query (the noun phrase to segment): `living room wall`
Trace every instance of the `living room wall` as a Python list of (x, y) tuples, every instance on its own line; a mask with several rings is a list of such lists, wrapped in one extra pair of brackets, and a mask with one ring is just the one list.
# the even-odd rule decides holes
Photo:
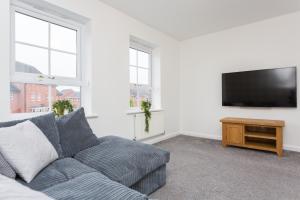
[[(100, 136), (112, 134), (128, 138), (132, 138), (133, 134), (130, 129), (131, 124), (131, 120), (127, 113), (129, 106), (129, 75), (128, 68), (129, 60), (128, 56), (129, 52), (129, 41), (130, 35), (135, 36), (158, 46), (160, 50), (162, 109), (164, 110), (165, 122), (165, 127), (167, 134), (177, 133), (179, 129), (179, 90), (179, 42), (164, 34), (151, 28), (104, 4), (97, 0), (87, 0), (83, 1), (79, 0), (48, 0), (48, 2), (76, 13), (90, 19), (89, 26), (89, 36), (88, 40), (90, 41), (89, 55), (91, 66), (91, 97), (92, 105), (91, 110), (92, 114), (97, 114), (98, 118), (89, 119), (95, 133)], [(9, 48), (9, 37), (10, 33), (9, 22), (9, 0), (2, 0), (0, 3), (0, 22), (1, 26), (0, 39), (0, 88), (1, 94), (0, 103), (1, 107), (0, 112), (0, 121), (11, 119), (9, 108)]]
[[(180, 132), (185, 134), (217, 139), (221, 139), (221, 125), (218, 121), (223, 117), (229, 117), (227, 116), (253, 118), (280, 119), (286, 121), (286, 127), (284, 131), (284, 148), (300, 151), (300, 108), (251, 108), (229, 107), (222, 107), (221, 73), (229, 72), (267, 68), (298, 66), (300, 65), (300, 12), (295, 13), (259, 22), (223, 31), (188, 40), (181, 43), (181, 91)], [(299, 92), (298, 93), (298, 99), (300, 99)]]

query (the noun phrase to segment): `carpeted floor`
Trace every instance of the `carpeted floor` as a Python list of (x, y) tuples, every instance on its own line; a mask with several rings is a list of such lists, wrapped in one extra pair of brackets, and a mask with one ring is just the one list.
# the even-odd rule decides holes
[(149, 196), (154, 199), (165, 200), (300, 200), (300, 154), (292, 152), (285, 152), (284, 157), (279, 159), (275, 154), (265, 152), (235, 148), (223, 148), (219, 141), (208, 140), (185, 136), (179, 136), (162, 142), (155, 145), (171, 152), (171, 160), (167, 168), (167, 184), (159, 190)]

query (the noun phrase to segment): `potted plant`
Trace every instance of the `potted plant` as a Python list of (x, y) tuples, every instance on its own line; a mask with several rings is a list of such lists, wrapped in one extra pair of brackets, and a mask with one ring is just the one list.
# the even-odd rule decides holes
[(145, 116), (145, 132), (149, 132), (149, 122), (151, 118), (151, 111), (150, 113), (151, 106), (151, 102), (147, 100), (146, 101), (142, 101), (141, 104), (141, 110), (144, 112)]
[(73, 111), (73, 106), (70, 100), (59, 100), (53, 103), (55, 104), (52, 105), (52, 109), (56, 116), (59, 117), (64, 116), (62, 115), (66, 114), (66, 110), (67, 112), (68, 113)]

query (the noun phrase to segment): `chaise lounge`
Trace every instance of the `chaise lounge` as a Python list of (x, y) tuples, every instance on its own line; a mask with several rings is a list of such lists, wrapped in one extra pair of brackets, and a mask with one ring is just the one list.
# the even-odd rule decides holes
[[(157, 148), (149, 145), (113, 136), (98, 138), (92, 133), (85, 117), (83, 108), (82, 108), (59, 119), (55, 120), (54, 115), (50, 114), (30, 119), (36, 126), (40, 128), (58, 153), (59, 158), (40, 171), (29, 183), (17, 175), (16, 180), (23, 185), (32, 189), (43, 193), (54, 199), (61, 200), (71, 199), (76, 200), (94, 199), (105, 200), (132, 200), (141, 200), (148, 199), (147, 196), (161, 187), (166, 184), (166, 165), (170, 158), (169, 152)], [(0, 128), (13, 126), (25, 120), (12, 122), (0, 123)], [(0, 166), (0, 173), (5, 175), (2, 168)], [(56, 133), (59, 137), (55, 137)]]

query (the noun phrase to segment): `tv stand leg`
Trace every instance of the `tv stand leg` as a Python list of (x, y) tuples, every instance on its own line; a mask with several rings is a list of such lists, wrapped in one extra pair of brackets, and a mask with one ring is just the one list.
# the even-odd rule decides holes
[(283, 153), (282, 150), (280, 151), (278, 151), (277, 154), (279, 157), (282, 157)]

